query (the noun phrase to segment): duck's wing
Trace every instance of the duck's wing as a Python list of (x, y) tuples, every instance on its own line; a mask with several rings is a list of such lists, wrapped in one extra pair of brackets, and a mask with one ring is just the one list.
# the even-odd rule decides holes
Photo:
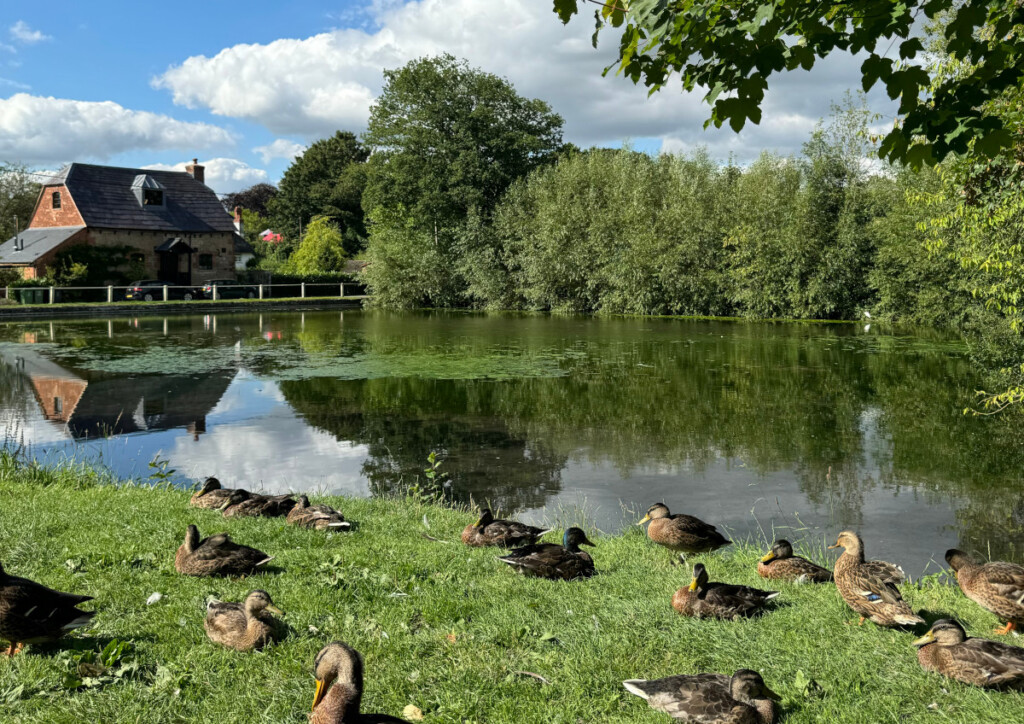
[(1020, 685), (1024, 683), (1024, 649), (998, 642), (981, 639), (970, 638), (963, 642), (947, 648), (957, 667), (963, 671), (976, 674), (994, 686)]
[(631, 692), (645, 699), (652, 708), (668, 714), (677, 719), (696, 722), (709, 722), (724, 721), (737, 703), (728, 693), (729, 677), (718, 674), (703, 674), (694, 676), (674, 676), (656, 680), (633, 680), (624, 682), (624, 686)]
[(895, 604), (902, 601), (902, 596), (896, 584), (902, 581), (902, 569), (881, 561), (872, 561), (858, 565), (849, 572), (849, 582), (852, 592), (870, 602), (877, 602), (882, 601)]
[(1011, 601), (1019, 606), (1024, 607), (1024, 566), (1003, 562), (991, 562), (981, 567), (981, 575), (987, 584), (993, 588), (998, 595)]
[(881, 582), (894, 585), (902, 583), (905, 578), (905, 573), (901, 567), (895, 564), (878, 560), (871, 560), (860, 564), (859, 569), (872, 578)]
[(560, 551), (565, 551), (562, 546), (554, 544), (533, 544), (515, 548), (500, 558), (509, 562), (512, 560), (519, 561), (541, 558), (548, 558)]
[(247, 625), (247, 619), (242, 604), (237, 603), (216, 601), (209, 604), (207, 612), (206, 627), (212, 633), (223, 635), (245, 629)]
[(57, 611), (71, 609), (84, 602), (94, 600), (91, 596), (61, 592), (26, 578), (8, 576), (0, 589), (0, 598), (8, 604), (8, 612), (24, 616), (48, 617)]
[(227, 533), (220, 533), (204, 539), (193, 549), (192, 557), (198, 560), (211, 560), (223, 557), (239, 550), (240, 546), (232, 541)]
[(726, 609), (739, 609), (745, 611), (761, 606), (767, 601), (778, 596), (780, 592), (767, 591), (746, 586), (716, 583), (711, 583), (703, 591), (701, 597), (707, 604)]
[(671, 515), (669, 519), (673, 521), (673, 526), (696, 535), (709, 535), (718, 534), (717, 528), (713, 525), (693, 516), (679, 513)]

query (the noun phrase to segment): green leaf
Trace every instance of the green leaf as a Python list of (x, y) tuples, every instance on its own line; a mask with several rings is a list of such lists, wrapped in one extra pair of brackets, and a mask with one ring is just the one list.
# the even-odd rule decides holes
[(554, 0), (554, 12), (557, 14), (564, 24), (568, 23), (573, 15), (578, 12), (577, 4), (577, 0)]

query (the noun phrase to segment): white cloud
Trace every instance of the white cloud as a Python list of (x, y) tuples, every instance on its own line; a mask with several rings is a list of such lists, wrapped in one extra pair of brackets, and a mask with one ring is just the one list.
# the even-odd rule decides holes
[(52, 37), (44, 34), (40, 31), (34, 30), (23, 20), (19, 20), (9, 27), (10, 36), (14, 39), (24, 44), (33, 44), (52, 39)]
[[(240, 160), (229, 158), (213, 158), (199, 163), (205, 167), (204, 177), (206, 185), (219, 193), (231, 193), (268, 180), (268, 175), (265, 170), (252, 167)], [(186, 161), (175, 165), (161, 164), (153, 164), (142, 167), (147, 169), (176, 171), (185, 171)]]
[(227, 130), (211, 124), (180, 121), (165, 115), (127, 109), (114, 102), (91, 102), (40, 96), (18, 93), (6, 99), (0, 98), (0, 157), (29, 164), (58, 164), (70, 160), (96, 159), (105, 160), (116, 154), (137, 149), (189, 151), (233, 145), (235, 139)]
[(253, 151), (260, 154), (264, 163), (269, 163), (271, 160), (280, 158), (290, 161), (304, 153), (307, 147), (306, 145), (284, 138), (278, 138), (269, 144), (262, 146), (255, 147)]
[(838, 100), (846, 89), (859, 86), (859, 60), (836, 54), (813, 71), (777, 76), (766, 100), (762, 125), (745, 130), (739, 138), (728, 128), (704, 131), (702, 125), (709, 112), (698, 94), (683, 94), (677, 81), (648, 99), (647, 89), (618, 76), (602, 77), (602, 70), (613, 61), (618, 42), (614, 31), (603, 33), (599, 51), (590, 46), (593, 23), (580, 17), (563, 27), (551, 10), (550, 0), (421, 0), (404, 4), (377, 2), (369, 7), (367, 29), (340, 29), (303, 39), (280, 39), (267, 44), (243, 44), (227, 47), (212, 57), (193, 56), (153, 80), (153, 86), (170, 90), (175, 103), (261, 124), (275, 134), (319, 138), (339, 129), (359, 131), (365, 128), (370, 106), (382, 88), (382, 69), (395, 68), (416, 57), (449, 52), (487, 70), (508, 77), (522, 94), (547, 100), (566, 120), (566, 138), (582, 145), (613, 143), (624, 138), (657, 137), (683, 148), (706, 143), (716, 155), (735, 154), (748, 158), (768, 144), (785, 152), (797, 150), (816, 119), (829, 114), (829, 101)]

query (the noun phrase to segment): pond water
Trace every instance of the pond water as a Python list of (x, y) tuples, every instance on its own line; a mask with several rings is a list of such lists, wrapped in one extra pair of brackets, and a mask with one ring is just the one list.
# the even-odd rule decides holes
[(621, 530), (657, 500), (725, 528), (733, 538), (784, 536), (818, 545), (845, 527), (861, 530), (870, 556), (900, 561), (913, 574), (938, 570), (945, 548), (957, 545), (987, 555), (1022, 560), (1024, 505), (1021, 495), (1022, 438), (1013, 419), (963, 415), (980, 383), (960, 344), (939, 334), (900, 335), (864, 325), (776, 324), (655, 319), (329, 311), (20, 322), (0, 324), (0, 410), (8, 446), (25, 446), (40, 460), (99, 459), (121, 475), (146, 477), (165, 468), (183, 485), (208, 475), (267, 491), (310, 490), (366, 496), (398, 491), (418, 479), (432, 450), (442, 455), (447, 494), (459, 501), (483, 501), (531, 522), (577, 521), (605, 531)]

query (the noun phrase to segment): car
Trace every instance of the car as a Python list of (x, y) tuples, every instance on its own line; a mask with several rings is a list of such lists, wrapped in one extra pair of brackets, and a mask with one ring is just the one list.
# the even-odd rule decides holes
[(176, 285), (160, 280), (139, 280), (130, 283), (126, 290), (124, 298), (129, 301), (162, 301), (164, 297), (164, 286), (167, 285), (167, 293), (168, 299), (172, 299), (189, 301), (201, 298), (201, 293), (194, 287)]
[(254, 299), (259, 295), (256, 287), (249, 285), (241, 285), (236, 280), (226, 279), (216, 279), (205, 282), (202, 287), (202, 293), (206, 299), (214, 299), (214, 289), (216, 286), (217, 298), (220, 299), (243, 298)]

